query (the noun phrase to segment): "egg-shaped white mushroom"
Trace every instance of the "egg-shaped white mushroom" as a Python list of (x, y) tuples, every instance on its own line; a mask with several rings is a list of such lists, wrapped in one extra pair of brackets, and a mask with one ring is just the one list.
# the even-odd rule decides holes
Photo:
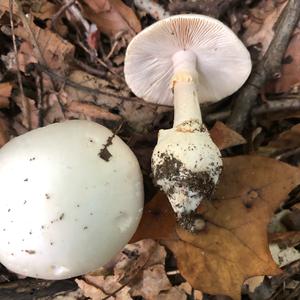
[(143, 203), (143, 185), (142, 176), (137, 159), (126, 144), (105, 127), (92, 122), (75, 120), (51, 125), (31, 131), (8, 142), (0, 151), (0, 261), (10, 270), (25, 276), (47, 279), (63, 279), (83, 274), (92, 271), (108, 262), (130, 239), (137, 227), (142, 213)]

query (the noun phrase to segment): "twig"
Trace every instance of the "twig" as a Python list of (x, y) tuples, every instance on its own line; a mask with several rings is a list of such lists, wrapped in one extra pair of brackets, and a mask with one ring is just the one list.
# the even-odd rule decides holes
[[(280, 290), (282, 290), (282, 286), (285, 282), (285, 281), (289, 279), (296, 274), (298, 274), (300, 271), (300, 260), (298, 260), (284, 267), (284, 272), (281, 274), (272, 278), (272, 286), (275, 290), (276, 288)], [(268, 300), (273, 300), (278, 299), (277, 297), (279, 293), (281, 292), (277, 290)]]
[(79, 60), (74, 58), (73, 61), (76, 65), (85, 71), (91, 74), (96, 76), (103, 77), (106, 73), (105, 71), (95, 68), (92, 67), (86, 64)]
[[(269, 101), (258, 107), (253, 108), (251, 114), (253, 116), (259, 116), (263, 114), (279, 112), (287, 112), (300, 111), (300, 98), (292, 98), (290, 99), (286, 99)], [(224, 120), (230, 116), (230, 110), (225, 110), (227, 111), (222, 111), (215, 113), (208, 114), (205, 118), (206, 123), (207, 122), (213, 122), (217, 120)]]
[(13, 44), (15, 60), (17, 69), (17, 78), (20, 90), (21, 98), (21, 102), (25, 118), (27, 121), (28, 129), (30, 130), (32, 126), (31, 118), (30, 113), (30, 107), (28, 99), (25, 97), (20, 68), (19, 60), (18, 56), (18, 52), (16, 43), (16, 39), (14, 31), (13, 14), (13, 0), (9, 0), (9, 9), (10, 23), (12, 35)]
[(107, 71), (108, 71), (120, 79), (124, 82), (125, 81), (123, 77), (118, 74), (103, 61), (98, 57), (96, 51), (92, 53), (91, 52), (80, 40), (77, 40), (77, 44), (87, 53), (88, 53), (92, 61), (97, 63), (101, 65), (107, 69)]
[(41, 78), (40, 73), (36, 71), (35, 74), (35, 81), (37, 92), (37, 105), (38, 109), (39, 127), (45, 126), (44, 125), (44, 106), (43, 99), (42, 86), (42, 82)]
[(51, 21), (52, 19), (51, 26), (52, 30), (56, 31), (56, 24), (59, 17), (70, 7), (77, 1), (75, 0), (70, 0), (72, 1), (67, 1), (66, 3), (62, 5), (60, 9), (52, 16)]
[(113, 54), (118, 44), (118, 40), (117, 42), (116, 40), (111, 48), (110, 52), (109, 52), (105, 58), (105, 60), (109, 60), (110, 58)]
[(258, 107), (253, 109), (253, 113), (252, 114), (256, 116), (267, 113), (271, 113), (275, 112), (286, 111), (286, 112), (299, 111), (300, 109), (300, 98), (293, 98), (291, 99), (286, 99), (283, 101), (269, 101)]
[(282, 59), (294, 29), (299, 19), (300, 13), (300, 0), (289, 0), (279, 19), (273, 40), (263, 58), (254, 70), (247, 82), (241, 90), (234, 102), (232, 113), (227, 122), (227, 125), (238, 132), (242, 132), (248, 119), (251, 110), (255, 104), (256, 99), (261, 88), (267, 80), (273, 77), (280, 68)]
[[(83, 16), (81, 12), (78, 8), (77, 6), (73, 5), (69, 7), (68, 12), (73, 15), (73, 17), (81, 23), (83, 27), (86, 32), (90, 32), (89, 31), (90, 26), (88, 22)], [(67, 0), (63, 0), (65, 1)]]
[(155, 2), (152, 0), (134, 0), (134, 3), (137, 8), (144, 11), (150, 15), (155, 19), (158, 20), (163, 19), (170, 16), (170, 13), (165, 10), (161, 5), (156, 2)]
[(273, 157), (277, 160), (280, 160), (285, 159), (293, 155), (299, 154), (300, 152), (300, 147), (299, 147), (292, 149), (284, 152), (280, 154), (276, 154), (276, 156), (272, 155), (271, 157)]

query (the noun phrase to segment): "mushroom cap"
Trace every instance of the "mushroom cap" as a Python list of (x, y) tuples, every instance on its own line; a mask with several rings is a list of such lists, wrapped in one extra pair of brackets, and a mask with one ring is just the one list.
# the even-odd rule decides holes
[(119, 137), (115, 136), (107, 149), (111, 155), (108, 162), (97, 155), (113, 134), (110, 130), (94, 122), (74, 120), (51, 125), (31, 131), (13, 139), (0, 149), (0, 236), (1, 240), (0, 261), (10, 270), (25, 276), (47, 279), (63, 279), (87, 273), (101, 267), (112, 259), (130, 239), (136, 230), (142, 213), (143, 203), (143, 185), (142, 176), (137, 159), (131, 150)]
[(174, 74), (172, 57), (179, 51), (184, 50), (188, 50), (194, 53), (196, 57), (196, 68), (199, 74), (198, 95), (200, 103), (209, 102), (215, 102), (233, 93), (245, 82), (249, 75), (251, 70), (251, 61), (249, 53), (247, 49), (234, 33), (225, 25), (216, 19), (202, 15), (188, 14), (190, 15), (179, 15), (161, 20), (148, 27), (134, 37), (127, 48), (124, 71), (127, 84), (137, 96), (143, 98), (145, 101), (165, 105), (173, 105), (173, 97), (170, 83)]

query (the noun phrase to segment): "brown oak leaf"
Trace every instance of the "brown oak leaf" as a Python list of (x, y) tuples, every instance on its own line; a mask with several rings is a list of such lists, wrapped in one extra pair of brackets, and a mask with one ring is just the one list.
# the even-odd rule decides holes
[[(65, 60), (69, 57), (73, 56), (74, 50), (74, 45), (63, 39), (58, 35), (54, 33), (47, 29), (43, 29), (39, 27), (32, 22), (30, 22), (29, 26), (36, 40), (39, 50), (35, 49), (32, 44), (34, 56), (39, 60), (41, 59), (40, 54), (41, 54), (47, 65), (50, 68), (57, 71), (64, 70), (66, 67)], [(33, 42), (32, 41), (30, 33), (22, 26), (18, 26), (15, 30), (15, 34), (19, 37), (25, 40), (29, 43)]]
[(269, 158), (253, 156), (239, 156), (224, 159), (224, 170), (212, 201), (208, 202), (203, 202), (199, 208), (206, 222), (205, 228), (197, 234), (192, 234), (177, 226), (174, 214), (165, 196), (161, 192), (145, 207), (144, 214), (140, 226), (132, 240), (138, 240), (146, 237), (159, 240), (173, 252), (177, 260), (178, 267), (181, 273), (194, 288), (213, 295), (220, 294), (229, 296), (235, 300), (240, 299), (241, 287), (244, 281), (248, 278), (259, 275), (274, 275), (279, 274), (280, 270), (273, 260), (268, 247), (267, 226), (275, 210), (287, 197), (289, 192), (300, 183), (300, 173), (299, 169)]
[(138, 19), (131, 8), (126, 5), (120, 0), (84, 0), (80, 1), (84, 4), (84, 12), (87, 18), (91, 21), (95, 23), (100, 31), (108, 35), (109, 37), (114, 38), (118, 33), (123, 32), (129, 33), (130, 36), (134, 36), (138, 32), (141, 30), (141, 25)]
[(219, 121), (217, 121), (214, 125), (209, 131), (212, 139), (217, 146), (218, 144), (218, 148), (221, 150), (232, 147), (238, 145), (245, 144), (246, 140), (240, 134), (228, 127), (223, 123)]
[(8, 82), (2, 82), (4, 83), (0, 83), (0, 108), (5, 108), (9, 107), (9, 98), (11, 95), (12, 90), (13, 86), (12, 83)]

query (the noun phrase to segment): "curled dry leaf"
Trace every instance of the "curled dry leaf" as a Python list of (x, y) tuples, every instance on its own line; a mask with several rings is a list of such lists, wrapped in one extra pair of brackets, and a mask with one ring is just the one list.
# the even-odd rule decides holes
[(77, 279), (75, 279), (75, 281), (79, 287), (83, 292), (85, 296), (93, 300), (101, 300), (105, 298), (107, 296), (101, 289), (94, 286), (90, 284), (83, 280)]
[(102, 299), (103, 295), (112, 295), (111, 299), (121, 299), (119, 300), (130, 299), (134, 296), (142, 295), (145, 300), (157, 299), (158, 295), (163, 291), (167, 291), (172, 287), (166, 274), (164, 266), (166, 254), (165, 249), (156, 242), (150, 239), (146, 239), (134, 244), (129, 244), (110, 263), (100, 270), (84, 276), (82, 280), (75, 280), (86, 296), (94, 300)]
[(165, 272), (164, 265), (156, 265), (146, 268), (143, 272), (141, 280), (136, 284), (132, 288), (131, 292), (132, 296), (142, 296), (144, 300), (149, 300), (156, 299), (160, 292), (169, 290), (172, 286)]
[(0, 83), (0, 108), (7, 108), (9, 105), (9, 98), (11, 95), (12, 90), (13, 86), (12, 83), (8, 82), (2, 82), (4, 83)]
[(120, 0), (83, 0), (81, 1), (84, 5), (84, 12), (87, 18), (91, 21), (97, 25), (99, 31), (104, 33), (113, 38), (120, 32), (128, 33), (131, 37), (141, 30), (141, 25), (138, 19), (132, 10), (132, 9), (127, 6)]
[(176, 226), (176, 221), (170, 205), (164, 195), (160, 192), (145, 208), (143, 218), (133, 240), (137, 240), (145, 237), (157, 239), (167, 246), (175, 255), (180, 272), (193, 287), (209, 294), (221, 294), (230, 296), (235, 300), (240, 299), (241, 287), (246, 278), (258, 275), (275, 275), (281, 273), (273, 260), (268, 247), (267, 226), (275, 210), (287, 197), (289, 192), (299, 184), (300, 178), (300, 170), (272, 159), (252, 156), (241, 156), (237, 157), (224, 159), (224, 170), (212, 202), (203, 202), (199, 209), (206, 221), (205, 229), (197, 234), (192, 234)]
[[(65, 60), (69, 57), (73, 56), (74, 50), (74, 45), (61, 38), (60, 36), (47, 29), (43, 29), (39, 27), (32, 22), (30, 22), (29, 25), (33, 34), (34, 35), (41, 54), (47, 65), (50, 68), (57, 71), (63, 71), (66, 67)], [(29, 43), (32, 43), (31, 36), (29, 32), (24, 27), (19, 25), (15, 30), (15, 34), (19, 37), (25, 40)], [(30, 44), (33, 48), (36, 59), (40, 60), (39, 54), (37, 50), (38, 49), (34, 49), (34, 44)]]
[(210, 131), (211, 138), (218, 147), (221, 150), (232, 147), (238, 145), (245, 144), (246, 140), (239, 134), (233, 130), (231, 129), (223, 123), (219, 121), (217, 121), (214, 125)]

